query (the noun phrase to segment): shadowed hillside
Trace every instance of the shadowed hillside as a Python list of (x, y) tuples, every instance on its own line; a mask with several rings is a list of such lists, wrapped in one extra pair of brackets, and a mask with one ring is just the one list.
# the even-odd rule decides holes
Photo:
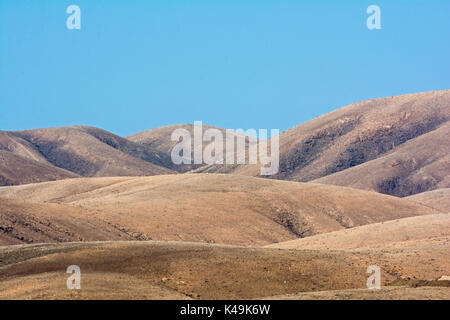
[[(6, 160), (2, 160), (2, 169), (0, 175), (9, 181), (2, 184), (20, 184), (39, 181), (53, 180), (63, 178), (81, 176), (110, 176), (167, 174), (173, 171), (162, 166), (170, 160), (166, 154), (148, 149), (103, 130), (95, 128), (79, 126), (63, 127), (31, 130), (16, 132), (0, 132), (0, 151), (8, 154), (8, 158), (15, 158), (20, 157), (27, 160), (20, 160), (18, 164), (6, 165)], [(42, 169), (44, 166), (47, 170)]]
[(4, 150), (0, 150), (0, 186), (4, 186), (28, 183), (33, 183), (45, 181), (59, 180), (61, 179), (78, 177), (78, 175), (69, 171), (56, 167), (48, 163), (32, 160), (27, 157), (23, 157)]
[[(430, 190), (449, 187), (450, 151), (448, 142), (450, 111), (450, 90), (443, 90), (361, 101), (339, 109), (297, 126), (280, 134), (280, 171), (270, 178), (305, 182), (310, 181), (369, 190), (402, 197)], [(42, 129), (17, 132), (0, 132), (0, 150), (30, 160), (23, 167), (38, 166), (35, 161), (51, 167), (24, 170), (6, 165), (6, 160), (2, 160), (0, 173), (2, 184), (17, 184), (66, 178), (68, 174), (57, 169), (50, 173), (52, 167), (66, 170), (80, 176), (139, 176), (191, 171), (198, 173), (230, 173), (254, 176), (260, 176), (260, 165), (174, 164), (171, 159), (171, 151), (178, 142), (170, 140), (174, 129), (184, 129), (193, 136), (193, 125), (171, 125), (134, 134), (125, 139), (100, 129), (82, 126)], [(204, 126), (203, 131), (213, 128), (226, 135), (226, 129)], [(223, 150), (225, 155), (230, 150), (226, 143)], [(204, 142), (203, 149), (209, 144)]]
[[(70, 179), (52, 182), (0, 188), (0, 198), (20, 201), (26, 201), (44, 204), (53, 203), (84, 209), (79, 214), (80, 220), (90, 216), (102, 223), (106, 223), (118, 230), (125, 231), (135, 239), (208, 242), (245, 245), (264, 245), (367, 224), (406, 217), (435, 213), (433, 209), (405, 200), (372, 192), (334, 186), (283, 181), (244, 176), (220, 174), (185, 174), (181, 175), (163, 175), (148, 177), (123, 177)], [(23, 225), (19, 217), (14, 224), (9, 224), (13, 230)], [(33, 210), (27, 210), (27, 214), (34, 215)], [(71, 232), (76, 233), (77, 223)]]
[[(311, 181), (370, 190), (402, 197), (450, 185), (449, 175), (450, 171), (449, 145), (448, 141), (450, 112), (450, 90), (443, 90), (361, 101), (339, 109), (297, 126), (280, 134), (280, 172), (271, 178), (306, 182)], [(234, 168), (225, 168), (221, 166), (213, 166), (198, 169), (204, 172), (230, 172), (255, 176), (259, 175), (259, 165), (244, 165)]]
[(450, 186), (450, 143), (448, 143), (450, 135), (450, 123), (446, 123), (434, 131), (424, 134), (417, 138), (406, 142), (391, 152), (376, 159), (357, 166), (313, 181), (313, 182), (346, 186), (363, 189), (372, 190), (383, 193), (402, 197), (438, 188), (445, 188)]

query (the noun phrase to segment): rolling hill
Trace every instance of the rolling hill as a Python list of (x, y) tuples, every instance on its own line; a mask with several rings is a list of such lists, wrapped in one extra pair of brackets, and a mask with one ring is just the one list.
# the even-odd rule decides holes
[(19, 184), (81, 176), (118, 176), (166, 174), (173, 172), (169, 169), (165, 168), (164, 164), (170, 161), (170, 157), (162, 153), (143, 147), (125, 139), (100, 129), (82, 126), (74, 126), (10, 132), (0, 132), (0, 150), (6, 159), (18, 159), (17, 165), (8, 160), (2, 160), (0, 175), (5, 177), (3, 184)]
[[(398, 299), (404, 297), (431, 297), (442, 299), (448, 296), (448, 282), (435, 280), (450, 273), (449, 264), (444, 262), (446, 248), (430, 245), (426, 247), (414, 247), (400, 250), (390, 249), (355, 252), (310, 250), (290, 250), (263, 248), (253, 248), (212, 244), (177, 242), (158, 242), (152, 241), (122, 242), (96, 242), (47, 244), (0, 247), (0, 299), (7, 299), (255, 299), (265, 297), (307, 295), (320, 295), (331, 298), (350, 299), (365, 297)], [(365, 290), (367, 277), (366, 267), (375, 263), (381, 267), (381, 279), (383, 290)], [(81, 290), (67, 290), (66, 283), (68, 276), (65, 269), (74, 263), (81, 269)]]
[(48, 163), (32, 160), (26, 157), (23, 157), (4, 150), (0, 150), (0, 186), (16, 185), (19, 184), (33, 183), (79, 177), (77, 174), (71, 172), (54, 166)]
[[(448, 137), (450, 129), (450, 90), (442, 90), (361, 101), (336, 110), (297, 126), (280, 134), (280, 172), (270, 178), (285, 180), (331, 184), (369, 190), (402, 197), (440, 188), (448, 188), (450, 184), (448, 176), (450, 165)], [(123, 138), (97, 128), (82, 126), (29, 130), (18, 132), (0, 132), (0, 150), (28, 159), (26, 166), (38, 165), (34, 162), (48, 165), (45, 171), (41, 165), (34, 175), (28, 170), (20, 170), (10, 166), (0, 172), (4, 184), (17, 184), (66, 178), (68, 173), (55, 169), (53, 173), (49, 172), (53, 167), (66, 170), (78, 176), (134, 176), (190, 172), (203, 173), (231, 173), (243, 175), (260, 176), (260, 165), (185, 164), (176, 166), (172, 161), (170, 153), (177, 142), (171, 140), (172, 131), (183, 128), (193, 136), (193, 124), (166, 126), (145, 131)], [(204, 130), (213, 128), (218, 130), (225, 136), (226, 129), (204, 126)], [(224, 145), (224, 153), (230, 150)], [(3, 159), (3, 169), (7, 165)]]
[[(191, 145), (191, 159), (193, 159), (194, 149), (194, 125), (190, 124), (178, 124), (176, 125), (170, 125), (152, 129), (134, 134), (127, 137), (127, 139), (138, 144), (151, 149), (156, 150), (169, 156), (170, 157), (172, 150), (179, 141), (172, 141), (171, 138), (172, 133), (176, 130), (186, 130), (192, 138)], [(236, 145), (233, 149), (224, 142), (227, 135), (227, 129), (205, 125), (202, 125), (203, 134), (207, 129), (215, 129), (220, 131), (223, 137), (223, 154), (225, 158), (227, 152), (232, 151), (235, 155), (235, 159), (237, 159)], [(185, 172), (209, 166), (205, 164), (184, 164), (176, 165), (171, 162), (167, 167), (171, 169), (182, 173)], [(232, 130), (230, 131), (234, 136), (246, 139), (245, 140), (245, 148), (247, 149), (250, 143), (257, 143), (256, 139)], [(222, 165), (229, 170), (238, 166), (236, 165)], [(202, 146), (202, 151), (210, 144), (206, 142)]]
[(450, 188), (442, 188), (444, 189), (439, 189), (422, 193), (407, 197), (406, 199), (428, 206), (436, 209), (442, 212), (450, 212)]
[[(187, 241), (221, 243), (241, 245), (264, 245), (363, 225), (406, 217), (436, 213), (433, 209), (405, 200), (372, 192), (335, 186), (274, 180), (235, 175), (217, 174), (184, 174), (180, 175), (161, 175), (149, 177), (121, 177), (69, 179), (57, 181), (0, 188), (0, 198), (29, 203), (61, 205), (65, 208), (50, 210), (59, 218), (58, 212), (64, 212), (66, 206), (80, 209), (79, 214), (72, 213), (87, 224), (94, 219), (103, 225), (107, 224), (115, 230), (123, 231), (135, 239), (148, 240)], [(22, 232), (25, 236), (33, 233), (34, 224), (25, 224), (19, 215), (9, 226), (14, 230), (28, 226), (31, 230)], [(88, 230), (82, 232), (80, 223), (75, 223), (70, 232), (86, 239), (92, 239)], [(21, 216), (39, 220), (35, 210), (29, 209)], [(52, 230), (48, 230), (49, 234), (45, 236), (49, 240), (55, 238)], [(72, 221), (67, 215), (64, 221)], [(2, 203), (0, 211), (6, 207)], [(117, 239), (115, 233), (111, 240)], [(0, 225), (7, 223), (0, 220)]]
[(306, 238), (273, 244), (266, 247), (289, 249), (320, 249), (335, 250), (350, 249), (377, 248), (401, 248), (430, 242), (435, 243), (440, 243), (444, 246), (448, 247), (448, 243), (450, 239), (450, 213), (411, 217), (378, 223), (355, 227), (355, 228), (322, 234)]
[[(309, 181), (357, 166), (391, 152), (396, 152), (398, 148), (408, 141), (412, 140), (437, 129), (447, 123), (450, 118), (450, 90), (412, 94), (369, 100), (355, 103), (332, 112), (300, 125), (283, 133), (280, 137), (280, 171), (279, 178), (300, 181)], [(434, 142), (432, 135), (429, 143), (440, 146), (438, 141)]]
[(434, 131), (427, 133), (405, 143), (386, 155), (360, 165), (320, 178), (312, 182), (337, 185), (348, 186), (361, 189), (372, 190), (401, 197), (420, 193), (429, 190), (441, 188), (445, 188), (450, 186), (450, 144), (448, 142), (450, 134), (450, 123), (446, 123)]
[[(0, 133), (0, 209), (0, 299), (314, 299), (387, 299), (406, 298), (445, 299), (449, 294), (449, 281), (441, 279), (450, 276), (449, 232), (450, 228), (449, 198), (450, 146), (450, 90), (444, 90), (362, 101), (331, 112), (280, 134), (280, 172), (269, 179), (259, 177), (260, 165), (173, 165), (170, 154), (176, 142), (170, 140), (174, 129), (183, 129), (193, 135), (193, 125), (176, 125), (153, 129), (124, 138), (98, 128), (77, 126)], [(66, 290), (66, 267), (74, 264), (81, 266), (83, 291)], [(366, 268), (373, 263), (381, 267), (383, 288), (375, 292), (366, 289)], [(225, 135), (225, 130), (205, 125), (203, 129), (216, 128)]]
[[(311, 181), (353, 187), (402, 197), (438, 188), (448, 187), (450, 182), (449, 177), (450, 167), (449, 148), (450, 90), (442, 90), (361, 101), (336, 110), (299, 125), (280, 134), (280, 172), (270, 178), (306, 182)], [(259, 176), (259, 165), (243, 165), (236, 167), (218, 166), (200, 167), (196, 172), (209, 172), (234, 173), (255, 176)]]
[(121, 240), (142, 240), (139, 234), (130, 234), (125, 228), (120, 229), (96, 217), (94, 212), (73, 206), (53, 203), (35, 203), (18, 200), (0, 198), (0, 245), (8, 245), (28, 243), (50, 243), (76, 241), (98, 241)]

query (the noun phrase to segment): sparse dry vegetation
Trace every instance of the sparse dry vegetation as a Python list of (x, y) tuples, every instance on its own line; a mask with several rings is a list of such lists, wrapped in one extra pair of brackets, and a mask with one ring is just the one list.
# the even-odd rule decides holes
[[(449, 299), (450, 253), (449, 150), (450, 89), (358, 102), (302, 124), (280, 135), (280, 172), (274, 179), (258, 178), (259, 165), (186, 165), (176, 168), (170, 160), (170, 151), (176, 143), (170, 140), (171, 131), (177, 127), (192, 131), (192, 125), (176, 125), (153, 129), (123, 138), (97, 128), (79, 126), (0, 133), (0, 210), (0, 299)], [(79, 265), (82, 273), (82, 290), (66, 290), (66, 268), (70, 265)], [(382, 290), (366, 290), (367, 266), (375, 264), (381, 268)]]

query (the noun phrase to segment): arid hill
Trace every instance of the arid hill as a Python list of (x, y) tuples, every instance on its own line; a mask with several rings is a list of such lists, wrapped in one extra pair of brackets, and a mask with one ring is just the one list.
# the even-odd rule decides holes
[[(7, 299), (251, 299), (271, 296), (296, 295), (304, 293), (317, 294), (321, 292), (338, 291), (337, 298), (346, 299), (363, 296), (381, 299), (387, 296), (396, 299), (404, 297), (405, 292), (412, 297), (430, 297), (445, 299), (449, 283), (436, 280), (450, 273), (447, 249), (431, 244), (399, 250), (391, 248), (387, 249), (356, 252), (308, 250), (291, 250), (241, 247), (212, 244), (169, 242), (123, 242), (67, 243), (0, 247), (0, 299)], [(381, 282), (385, 288), (378, 292), (365, 290), (367, 277), (366, 268), (374, 263), (381, 267)], [(67, 267), (74, 264), (79, 266), (81, 271), (81, 290), (67, 290), (66, 283), (68, 276), (66, 272)], [(399, 284), (403, 287), (391, 287)]]
[(440, 243), (444, 246), (449, 247), (450, 235), (450, 213), (442, 213), (423, 216), (410, 217), (378, 223), (355, 227), (355, 228), (322, 234), (300, 239), (274, 244), (267, 246), (272, 248), (293, 249), (333, 250), (350, 249), (377, 248), (399, 248), (413, 246), (426, 243)]
[(406, 198), (406, 199), (434, 208), (442, 212), (450, 212), (450, 188), (445, 188), (443, 189), (439, 189), (418, 194)]
[(449, 287), (439, 286), (434, 287), (430, 286), (420, 286), (414, 285), (414, 287), (396, 286), (383, 287), (379, 290), (359, 289), (336, 290), (311, 292), (266, 297), (263, 299), (272, 300), (399, 300), (450, 300), (450, 291)]
[[(124, 231), (136, 239), (207, 242), (246, 245), (264, 245), (362, 225), (406, 217), (436, 213), (436, 210), (405, 200), (377, 193), (335, 186), (274, 180), (235, 175), (217, 174), (184, 174), (180, 175), (163, 175), (148, 177), (82, 178), (0, 188), (0, 199), (7, 199), (45, 204), (54, 203), (83, 209), (78, 215), (80, 219), (90, 218), (97, 219), (101, 224), (106, 223), (118, 230)], [(20, 217), (9, 225), (14, 230), (24, 225)], [(81, 234), (77, 224), (69, 231), (88, 239), (86, 233)], [(26, 216), (34, 216), (34, 210), (28, 210)], [(49, 229), (48, 239), (54, 237)]]
[(5, 245), (29, 243), (48, 243), (78, 241), (97, 241), (120, 240), (140, 240), (139, 235), (133, 235), (129, 233), (124, 229), (119, 229), (112, 225), (96, 217), (94, 212), (74, 206), (52, 203), (35, 203), (18, 200), (0, 198), (0, 245)]
[[(271, 178), (306, 182), (310, 181), (354, 187), (403, 197), (433, 189), (450, 186), (449, 174), (450, 170), (449, 146), (450, 90), (443, 90), (367, 100), (355, 103), (339, 109), (297, 126), (280, 134), (280, 172)], [(199, 168), (197, 172), (209, 172), (234, 173), (258, 176), (260, 172), (258, 165), (242, 165), (237, 167), (212, 166)]]
[(20, 156), (8, 151), (0, 150), (0, 186), (17, 185), (17, 184), (32, 183), (78, 177), (78, 175), (69, 171), (56, 167), (48, 163), (34, 160)]
[[(280, 172), (270, 178), (305, 182), (309, 181), (353, 187), (402, 197), (440, 188), (450, 187), (448, 175), (450, 164), (448, 143), (450, 111), (450, 90), (442, 90), (361, 101), (339, 109), (297, 126), (280, 134)], [(97, 128), (81, 126), (32, 130), (17, 132), (0, 132), (0, 149), (28, 159), (66, 170), (81, 176), (139, 176), (191, 171), (198, 173), (230, 173), (254, 176), (260, 176), (260, 165), (245, 165), (193, 164), (175, 165), (171, 159), (171, 151), (178, 142), (170, 140), (172, 132), (177, 129), (186, 129), (193, 137), (193, 124), (166, 126), (145, 131), (123, 138)], [(9, 178), (1, 171), (3, 184), (17, 184), (66, 178), (60, 171), (40, 175), (40, 170), (33, 176), (30, 171), (22, 172), (14, 167), (8, 167)], [(227, 130), (203, 125), (204, 130), (216, 128), (225, 136)], [(225, 143), (223, 153), (230, 151)], [(203, 149), (209, 144), (204, 142)], [(255, 142), (253, 138), (245, 137)]]
[(1, 176), (5, 176), (3, 184), (18, 184), (80, 176), (118, 176), (166, 174), (173, 172), (169, 169), (163, 167), (170, 159), (163, 153), (145, 148), (132, 142), (100, 129), (82, 126), (74, 126), (72, 127), (65, 127), (29, 130), (17, 132), (0, 132), (0, 150), (10, 158), (22, 157), (28, 161), (19, 159), (18, 165), (12, 165), (10, 160), (6, 166), (6, 160), (2, 160), (2, 167)]
[[(450, 117), (450, 90), (412, 94), (369, 100), (355, 103), (332, 112), (300, 125), (283, 133), (280, 137), (281, 168), (279, 178), (301, 181), (309, 181), (362, 164), (375, 159), (390, 152), (394, 152), (405, 143), (437, 129), (449, 121)], [(435, 142), (432, 137), (428, 142), (440, 148), (439, 141)]]
[[(152, 129), (134, 134), (126, 138), (129, 140), (139, 144), (147, 148), (151, 148), (152, 150), (156, 150), (169, 156), (170, 157), (172, 150), (179, 141), (172, 141), (171, 137), (173, 132), (178, 129), (187, 130), (192, 138), (191, 145), (191, 159), (193, 159), (194, 147), (194, 124), (178, 124), (176, 125), (170, 125)], [(224, 157), (227, 152), (232, 151), (235, 153), (235, 159), (237, 159), (236, 142), (234, 148), (232, 148), (225, 143), (225, 139), (227, 135), (226, 129), (206, 125), (202, 125), (203, 134), (207, 129), (217, 129), (223, 134), (223, 151)], [(178, 172), (184, 172), (210, 166), (203, 164), (184, 164), (176, 165), (171, 162), (167, 167)], [(234, 131), (231, 132), (237, 137), (244, 138), (246, 149), (248, 148), (249, 143), (257, 143), (256, 139)], [(202, 146), (202, 151), (210, 143), (206, 142)], [(237, 167), (233, 165), (223, 166), (229, 169)]]
[(419, 193), (437, 188), (443, 188), (450, 187), (450, 145), (449, 141), (450, 133), (450, 121), (435, 130), (408, 141), (401, 145), (391, 152), (374, 160), (365, 163), (313, 181), (319, 183), (347, 186), (363, 189), (376, 191), (401, 197)]

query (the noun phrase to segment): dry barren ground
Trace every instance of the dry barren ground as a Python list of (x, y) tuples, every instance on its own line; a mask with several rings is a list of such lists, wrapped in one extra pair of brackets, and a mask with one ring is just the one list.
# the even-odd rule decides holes
[(84, 126), (73, 126), (69, 127), (58, 127), (21, 131), (0, 131), (0, 185), (12, 185), (61, 179), (80, 176), (119, 176), (167, 174), (175, 172), (165, 167), (167, 163), (171, 163), (169, 155), (142, 146), (101, 129)]
[(383, 287), (379, 290), (359, 289), (312, 292), (308, 292), (297, 294), (276, 296), (264, 298), (264, 299), (277, 300), (347, 300), (349, 299), (354, 300), (433, 300), (450, 300), (450, 289), (447, 287), (427, 287), (429, 286), (417, 287), (391, 286), (389, 287)]
[[(140, 177), (81, 178), (0, 188), (0, 225), (7, 229), (0, 238), (6, 244), (24, 242), (98, 240), (146, 240), (187, 241), (260, 246), (363, 225), (406, 217), (436, 213), (434, 209), (409, 201), (373, 192), (328, 185), (282, 181), (227, 174), (183, 174)], [(89, 226), (112, 232), (110, 239), (104, 237), (100, 231), (96, 239)], [(54, 224), (54, 228), (48, 227), (49, 222)], [(44, 209), (48, 204), (49, 210)]]
[[(382, 269), (382, 285), (397, 284), (405, 285), (412, 279), (428, 280), (426, 284), (448, 286), (448, 282), (434, 281), (444, 274), (450, 274), (449, 266), (434, 258), (443, 253), (443, 248), (430, 246), (426, 254), (421, 248), (412, 249), (348, 252), (343, 251), (291, 250), (241, 247), (193, 243), (163, 242), (92, 242), (58, 244), (9, 246), (0, 248), (0, 298), (53, 299), (81, 299), (104, 298), (147, 299), (185, 298), (206, 299), (250, 299), (315, 291), (345, 290), (366, 287), (366, 267), (376, 262)], [(69, 275), (65, 273), (67, 266), (76, 264), (81, 268), (82, 290), (77, 293), (66, 289), (66, 280)], [(449, 288), (439, 289), (432, 288), (429, 294), (437, 295), (436, 291), (448, 293)], [(427, 264), (426, 268), (415, 268), (421, 264)], [(360, 292), (355, 290), (354, 297)], [(412, 258), (416, 264), (411, 264)]]
[[(431, 208), (411, 201), (367, 191), (325, 185), (272, 180), (245, 176), (212, 174), (185, 174), (143, 177), (82, 178), (0, 188), (0, 297), (4, 299), (256, 299), (265, 297), (280, 298), (374, 299), (419, 298), (446, 299), (449, 281), (438, 281), (441, 277), (450, 275), (449, 214), (442, 214)], [(381, 268), (383, 289), (376, 292), (366, 291), (367, 267), (375, 264)], [(71, 264), (81, 267), (82, 291), (66, 289), (67, 269)], [(276, 243), (279, 248), (259, 247)], [(210, 242), (229, 242), (228, 246)], [(130, 241), (149, 239), (166, 241)]]
[[(349, 249), (400, 248), (411, 246), (424, 245), (432, 243), (440, 243), (447, 246), (450, 249), (450, 213), (445, 214), (436, 214), (424, 216), (411, 217), (362, 226), (353, 228), (309, 237), (295, 240), (268, 245), (267, 247), (289, 249), (329, 249), (334, 250)], [(444, 256), (450, 260), (450, 250)]]
[(450, 212), (450, 188), (444, 188), (435, 190), (421, 193), (411, 196), (407, 197), (406, 199), (428, 206), (436, 209), (442, 212)]
[[(449, 146), (448, 142), (450, 111), (450, 90), (441, 90), (359, 101), (313, 119), (279, 134), (280, 169), (275, 178), (284, 180), (309, 181), (359, 188), (402, 197), (440, 188), (449, 188), (448, 173), (450, 169)], [(235, 166), (214, 165), (201, 167), (196, 171), (207, 172), (229, 172), (258, 176), (260, 172), (260, 165), (245, 165)]]

